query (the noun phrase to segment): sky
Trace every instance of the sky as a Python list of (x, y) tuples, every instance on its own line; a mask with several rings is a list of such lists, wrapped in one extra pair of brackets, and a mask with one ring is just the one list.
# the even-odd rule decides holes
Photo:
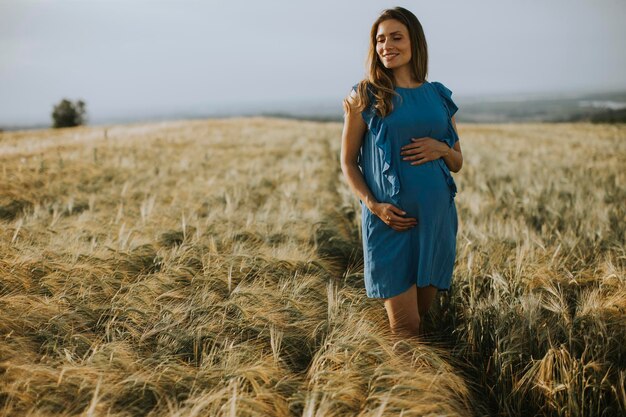
[(94, 122), (112, 117), (194, 111), (199, 112), (269, 103), (328, 102), (337, 104), (364, 75), (370, 27), (383, 9), (403, 5), (417, 16), (425, 30), (429, 53), (428, 81), (442, 81), (457, 97), (591, 92), (626, 91), (626, 0), (464, 0), (395, 2), (364, 0), (279, 0), (249, 1), (235, 0), (173, 1), (153, 0), (0, 0), (0, 125), (49, 123), (53, 106), (63, 98), (86, 101), (89, 118)]

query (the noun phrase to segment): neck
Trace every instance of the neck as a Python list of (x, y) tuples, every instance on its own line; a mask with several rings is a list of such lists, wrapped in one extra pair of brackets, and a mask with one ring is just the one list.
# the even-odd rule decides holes
[(403, 66), (393, 70), (394, 81), (397, 87), (410, 88), (415, 87), (420, 83), (412, 76), (411, 71), (407, 64)]

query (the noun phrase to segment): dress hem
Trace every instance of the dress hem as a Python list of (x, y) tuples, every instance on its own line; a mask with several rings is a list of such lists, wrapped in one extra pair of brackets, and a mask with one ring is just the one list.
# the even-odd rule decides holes
[[(386, 296), (380, 295), (380, 292), (375, 295), (367, 295), (368, 298), (375, 299), (383, 299), (392, 298), (405, 292), (413, 285), (415, 284), (417, 288), (424, 288), (431, 285), (432, 284), (430, 284), (426, 286), (419, 286), (416, 283), (412, 284), (403, 290), (393, 294), (394, 295)], [(438, 292), (448, 292), (450, 291), (450, 287), (446, 288), (443, 288), (435, 286), (437, 288)]]

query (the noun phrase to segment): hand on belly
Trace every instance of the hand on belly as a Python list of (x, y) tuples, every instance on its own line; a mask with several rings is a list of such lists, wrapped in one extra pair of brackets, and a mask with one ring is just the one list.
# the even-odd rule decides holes
[(419, 138), (411, 138), (411, 143), (408, 144), (401, 147), (401, 156), (403, 156), (402, 160), (410, 162), (411, 165), (420, 165), (441, 158), (447, 150), (448, 146), (446, 143), (430, 137), (423, 137)]

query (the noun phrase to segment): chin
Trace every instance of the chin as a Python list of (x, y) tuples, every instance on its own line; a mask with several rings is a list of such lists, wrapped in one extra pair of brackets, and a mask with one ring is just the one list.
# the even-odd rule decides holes
[(406, 62), (398, 62), (384, 63), (383, 61), (383, 65), (388, 69), (392, 69), (401, 67), (408, 64), (411, 61), (409, 60)]

